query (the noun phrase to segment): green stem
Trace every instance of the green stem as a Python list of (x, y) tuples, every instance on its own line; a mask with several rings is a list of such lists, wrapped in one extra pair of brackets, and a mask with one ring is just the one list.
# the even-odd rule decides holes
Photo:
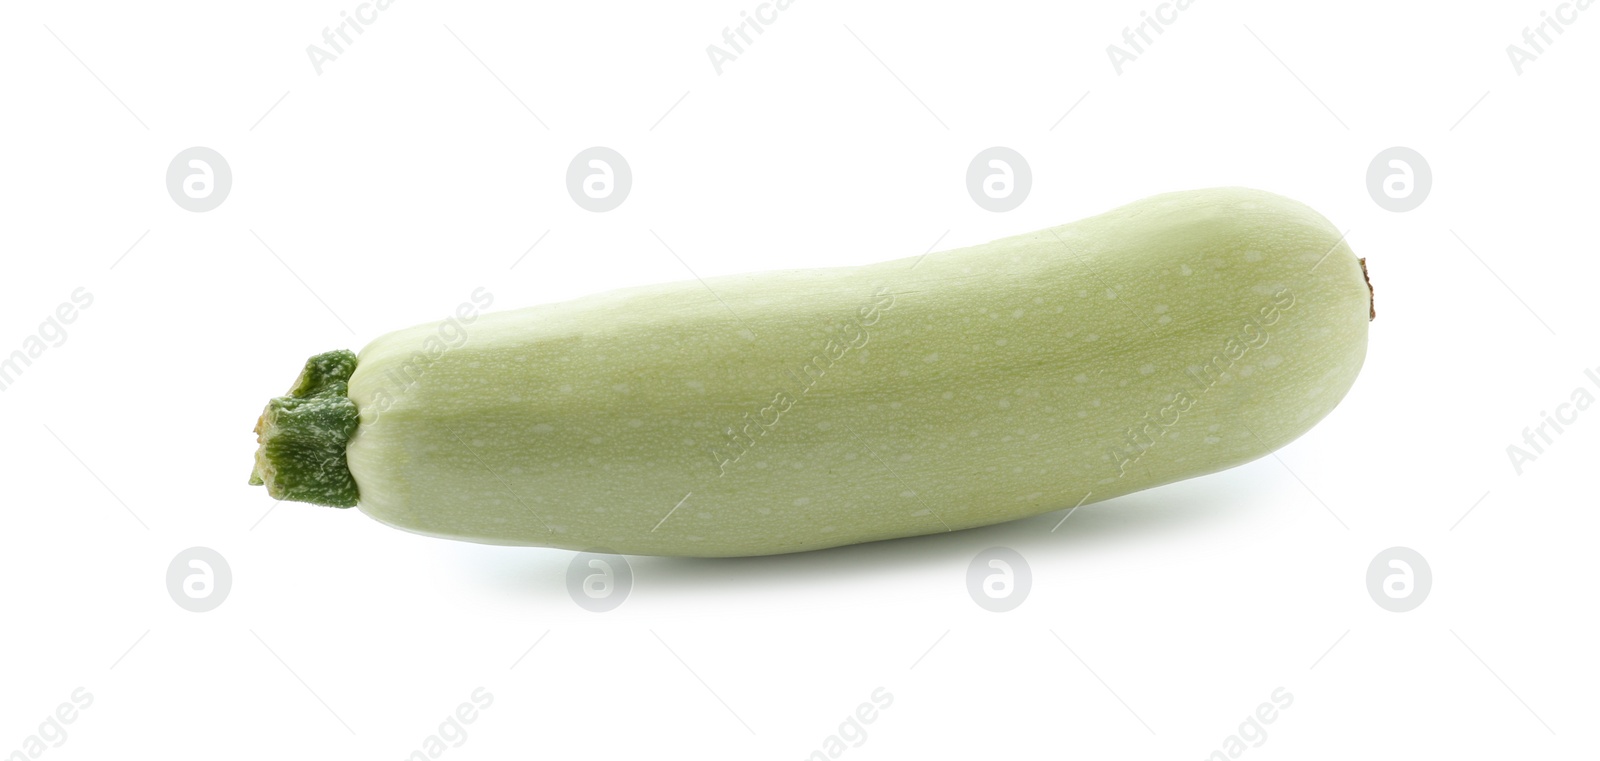
[(266, 486), (270, 497), (336, 507), (350, 507), (356, 505), (360, 493), (346, 462), (346, 446), (357, 427), (360, 417), (355, 405), (348, 397), (348, 381), (356, 366), (356, 355), (346, 349), (311, 356), (287, 396), (270, 399), (255, 428), (259, 445), (250, 484)]

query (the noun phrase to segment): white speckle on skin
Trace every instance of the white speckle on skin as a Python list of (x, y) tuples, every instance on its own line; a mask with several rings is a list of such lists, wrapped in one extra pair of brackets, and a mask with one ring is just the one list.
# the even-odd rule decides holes
[(802, 497), (794, 500), (793, 505), (797, 507), (803, 507), (811, 503), (811, 499), (806, 497)]
[(1139, 371), (1141, 375), (1150, 375), (1154, 373), (1156, 369), (1154, 365), (1148, 363), (1139, 367)]
[(900, 492), (900, 496), (904, 498), (912, 498), (916, 496), (915, 492), (910, 490)]
[(938, 362), (940, 358), (940, 354), (936, 352), (926, 355), (923, 359), (923, 361), (929, 363), (934, 363)]

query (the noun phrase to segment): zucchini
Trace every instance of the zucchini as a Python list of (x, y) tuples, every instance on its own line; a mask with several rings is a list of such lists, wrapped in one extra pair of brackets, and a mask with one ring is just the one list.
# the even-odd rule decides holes
[(274, 497), (344, 507), (355, 505), (380, 522), (422, 534), (481, 542), (655, 555), (736, 556), (782, 553), (981, 526), (1102, 500), (1238, 465), (1265, 455), (1302, 435), (1344, 398), (1363, 362), (1372, 307), (1366, 271), (1333, 225), (1304, 204), (1259, 190), (1222, 188), (1157, 195), (1081, 221), (981, 245), (856, 267), (766, 272), (619, 290), (556, 304), (456, 318), (383, 335), (356, 355), (344, 350), (312, 357), (288, 396), (272, 399), (259, 421), (255, 482)]

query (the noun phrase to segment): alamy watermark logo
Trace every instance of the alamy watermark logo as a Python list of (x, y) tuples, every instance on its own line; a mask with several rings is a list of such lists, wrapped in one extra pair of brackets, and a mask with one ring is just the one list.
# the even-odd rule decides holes
[(592, 612), (608, 612), (620, 606), (630, 594), (633, 585), (632, 568), (624, 556), (606, 553), (602, 550), (593, 550), (576, 554), (568, 566), (566, 577), (566, 586), (571, 597), (578, 606)]
[(966, 175), (966, 184), (970, 196), (980, 207), (993, 212), (1006, 212), (1019, 207), (1026, 199), (1031, 189), (1032, 175), (1030, 166), (1022, 155), (1011, 148), (997, 146), (980, 151), (969, 164)]
[(0, 392), (6, 391), (13, 386), (22, 375), (29, 368), (51, 348), (59, 348), (68, 340), (69, 334), (66, 326), (77, 320), (81, 311), (90, 307), (94, 300), (93, 294), (82, 286), (72, 292), (68, 301), (61, 302), (55, 310), (42, 321), (34, 332), (23, 339), (21, 347), (0, 358)]
[[(1527, 448), (1514, 443), (1507, 446), (1506, 451), (1511, 465), (1518, 476), (1522, 475), (1526, 464), (1533, 462), (1546, 453), (1546, 448), (1552, 446), (1556, 441), (1554, 437), (1565, 433), (1567, 427), (1577, 422), (1579, 415), (1595, 403), (1595, 397), (1584, 385), (1573, 388), (1568, 400), (1556, 406), (1553, 415), (1545, 410), (1540, 411), (1541, 422), (1537, 425), (1523, 429), (1523, 443)], [(1584, 372), (1590, 383), (1600, 389), (1600, 374), (1594, 369), (1586, 368)]]
[(231, 568), (222, 555), (213, 549), (205, 547), (191, 547), (177, 554), (169, 565), (166, 577), (168, 591), (175, 603), (186, 610), (193, 612), (209, 612), (222, 604), (231, 590)]
[(1031, 589), (1031, 568), (1021, 554), (1008, 547), (992, 547), (979, 552), (969, 565), (966, 577), (966, 582), (969, 594), (977, 605), (992, 612), (1007, 612), (1020, 606), (1027, 597)]
[(1422, 604), (1430, 592), (1432, 579), (1430, 567), (1421, 554), (1413, 549), (1405, 547), (1391, 547), (1377, 554), (1369, 565), (1366, 576), (1367, 588), (1374, 602), (1386, 610), (1393, 612), (1409, 612)]
[(592, 212), (607, 212), (619, 207), (628, 196), (632, 185), (631, 167), (620, 153), (608, 147), (596, 146), (581, 151), (570, 161), (566, 176), (566, 183), (569, 194), (578, 206)]
[(1563, 2), (1555, 7), (1554, 12), (1540, 11), (1541, 21), (1533, 27), (1525, 27), (1523, 31), (1523, 45), (1512, 44), (1507, 46), (1506, 53), (1518, 77), (1524, 72), (1525, 65), (1536, 60), (1571, 26), (1579, 19), (1578, 13), (1592, 6), (1596, 0), (1575, 0), (1571, 2)]
[(1431, 167), (1420, 153), (1408, 147), (1396, 146), (1381, 151), (1372, 159), (1367, 170), (1366, 181), (1369, 194), (1378, 206), (1392, 212), (1407, 212), (1419, 207), (1427, 197), (1431, 189)]
[(227, 161), (216, 150), (197, 146), (180, 151), (169, 163), (166, 176), (166, 185), (170, 196), (180, 207), (193, 212), (207, 212), (220, 206), (230, 192), (232, 180), (231, 169)]

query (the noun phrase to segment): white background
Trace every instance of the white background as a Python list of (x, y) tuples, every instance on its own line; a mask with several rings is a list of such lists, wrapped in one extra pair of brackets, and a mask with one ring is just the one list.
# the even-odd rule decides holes
[[(42, 758), (407, 758), (479, 686), (495, 698), (443, 758), (574, 757), (807, 758), (880, 686), (894, 701), (840, 757), (1208, 757), (1280, 686), (1295, 697), (1244, 758), (1572, 757), (1595, 744), (1595, 456), (1600, 453), (1600, 412), (1587, 411), (1518, 475), (1505, 450), (1578, 388), (1600, 361), (1594, 321), (1594, 81), (1600, 8), (1589, 9), (1518, 75), (1505, 50), (1557, 3), (1349, 3), (1334, 7), (1198, 0), (1118, 75), (1105, 51), (1157, 3), (853, 4), (798, 0), (718, 75), (705, 50), (756, 3), (439, 4), (398, 0), (318, 75), (305, 52), (356, 3), (8, 4), (0, 30), (0, 101), (4, 106), (0, 354), (18, 349), (77, 287), (94, 295), (66, 335), (0, 394), (1, 538), (0, 755), (20, 750), (77, 687), (94, 696)], [(1324, 212), (1371, 265), (1378, 310), (1364, 372), (1337, 411), (1273, 458), (1077, 510), (966, 532), (780, 557), (727, 560), (632, 558), (633, 592), (611, 613), (586, 612), (566, 592), (567, 551), (460, 544), (393, 531), (356, 512), (273, 501), (246, 483), (261, 405), (286, 389), (306, 356), (442, 317), (482, 285), (507, 309), (643, 283), (756, 270), (870, 263), (1057, 225), (1159, 192), (1236, 183), (1276, 191)], [(619, 150), (635, 175), (630, 197), (608, 214), (580, 210), (564, 188), (567, 162), (594, 144)], [(1032, 166), (1033, 191), (1014, 212), (984, 212), (966, 195), (965, 167), (980, 149), (1015, 148)], [(1368, 562), (1393, 545), (1420, 551), (1434, 575), (1430, 596), (1408, 614), (1382, 610), (1365, 589)], [(233, 189), (215, 211), (182, 210), (163, 185), (168, 162), (190, 146), (212, 147), (232, 166)], [(181, 610), (165, 589), (168, 562), (192, 545), (220, 551), (234, 579), (225, 603), (207, 614)], [(1432, 167), (1432, 193), (1412, 212), (1382, 210), (1365, 187), (1369, 161), (1397, 144), (1418, 150)], [(994, 545), (1016, 549), (1033, 571), (1030, 595), (1010, 613), (983, 611), (966, 591), (967, 564)]]

